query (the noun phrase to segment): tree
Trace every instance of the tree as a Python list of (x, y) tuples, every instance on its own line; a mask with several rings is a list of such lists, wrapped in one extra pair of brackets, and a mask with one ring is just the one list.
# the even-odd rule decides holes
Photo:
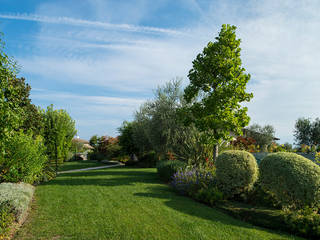
[(130, 155), (135, 154), (137, 154), (139, 150), (136, 145), (134, 141), (133, 135), (134, 133), (134, 126), (135, 122), (130, 122), (124, 121), (122, 124), (122, 126), (118, 128), (119, 134), (120, 132), (119, 139), (119, 144), (122, 148), (122, 151), (126, 154)]
[(49, 160), (54, 160), (56, 165), (56, 171), (59, 163), (66, 159), (70, 148), (72, 143), (72, 140), (76, 133), (75, 124), (74, 120), (70, 116), (66, 111), (61, 109), (59, 110), (54, 110), (53, 105), (49, 105), (44, 113), (43, 111), (44, 126), (43, 137), (44, 135), (45, 144), (49, 158)]
[(260, 126), (259, 124), (253, 124), (246, 129), (246, 136), (249, 137), (253, 138), (256, 142), (257, 143), (255, 144), (260, 146), (262, 150), (267, 151), (267, 147), (272, 143), (275, 137), (275, 130), (273, 126), (271, 125)]
[(215, 42), (209, 42), (202, 53), (198, 54), (196, 58), (193, 62), (193, 66), (188, 75), (190, 83), (186, 88), (184, 92), (184, 99), (191, 105), (183, 109), (186, 124), (194, 123), (199, 130), (206, 133), (215, 146), (213, 159), (215, 160), (218, 154), (218, 145), (225, 140), (231, 140), (230, 132), (241, 134), (243, 128), (248, 124), (250, 119), (247, 115), (247, 108), (240, 105), (243, 102), (249, 101), (254, 95), (245, 91), (247, 82), (250, 80), (250, 74), (245, 74), (245, 69), (241, 66), (240, 51), (240, 39), (237, 39), (235, 34), (236, 26), (222, 25), (222, 28)]
[(20, 127), (22, 123), (21, 114), (21, 108), (19, 107), (17, 99), (20, 97), (16, 88), (10, 84), (10, 81), (15, 78), (17, 71), (17, 65), (15, 61), (11, 58), (3, 51), (4, 47), (4, 42), (0, 39), (0, 165), (3, 160), (5, 153), (5, 147), (8, 142), (10, 142), (10, 137), (13, 135), (14, 131)]
[(304, 144), (309, 146), (314, 145), (318, 146), (320, 143), (320, 119), (318, 118), (317, 118), (312, 122), (310, 118), (298, 118), (295, 124), (294, 135), (296, 144), (299, 145)]
[(308, 118), (300, 118), (296, 120), (294, 132), (295, 141), (297, 145), (305, 144), (308, 145), (312, 145), (312, 124), (310, 119)]
[(15, 77), (10, 79), (9, 84), (12, 88), (16, 89), (17, 97), (8, 96), (7, 99), (8, 101), (16, 104), (21, 110), (20, 114), (21, 116), (21, 124), (20, 129), (26, 132), (31, 130), (34, 136), (40, 135), (43, 128), (43, 123), (42, 116), (40, 108), (37, 107), (31, 102), (30, 95), (31, 86), (25, 82), (25, 77), (17, 78)]

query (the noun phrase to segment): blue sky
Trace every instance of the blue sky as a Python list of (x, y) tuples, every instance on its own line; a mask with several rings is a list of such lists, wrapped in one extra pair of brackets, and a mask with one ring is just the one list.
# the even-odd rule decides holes
[(243, 65), (252, 76), (247, 90), (254, 92), (254, 98), (248, 105), (251, 123), (272, 124), (276, 129), (276, 135), (280, 138), (280, 142), (293, 142), (293, 129), (295, 121), (298, 117), (320, 117), (320, 95), (318, 91), (320, 84), (319, 72), (320, 46), (320, 14), (320, 2), (316, 0), (296, 1), (278, 1), (274, 0), (262, 1), (251, 0), (247, 1), (169, 0), (132, 0), (128, 1), (114, 0), (41, 0), (0, 0), (0, 31), (4, 33), (3, 39), (6, 43), (6, 52), (17, 60), (21, 67), (20, 76), (24, 76), (32, 87), (31, 97), (34, 104), (44, 107), (52, 103), (57, 108), (65, 108), (75, 120), (79, 136), (86, 139), (95, 134), (116, 136), (118, 128), (124, 120), (132, 119), (134, 111), (146, 100), (152, 98), (154, 88), (176, 77), (183, 77), (185, 86), (188, 82), (187, 75), (192, 65), (192, 61), (209, 41), (213, 41), (223, 23), (237, 25), (237, 34), (242, 40), (242, 55)]

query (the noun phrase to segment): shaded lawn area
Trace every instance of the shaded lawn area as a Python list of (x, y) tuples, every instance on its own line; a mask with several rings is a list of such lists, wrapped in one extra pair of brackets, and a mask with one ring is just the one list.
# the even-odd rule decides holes
[(62, 174), (52, 181), (37, 187), (31, 213), (27, 221), (16, 235), (15, 239), (126, 239), (130, 240), (137, 239), (160, 239), (171, 240), (228, 239), (262, 239), (302, 239), (295, 237), (278, 233), (250, 225), (235, 219), (215, 209), (194, 201), (189, 198), (177, 195), (171, 188), (159, 182), (155, 169), (117, 168)]
[(64, 162), (60, 167), (59, 165), (58, 171), (66, 171), (78, 169), (85, 168), (96, 167), (108, 165), (109, 164), (98, 162), (99, 161), (87, 160), (84, 161), (82, 160), (78, 161), (76, 161)]

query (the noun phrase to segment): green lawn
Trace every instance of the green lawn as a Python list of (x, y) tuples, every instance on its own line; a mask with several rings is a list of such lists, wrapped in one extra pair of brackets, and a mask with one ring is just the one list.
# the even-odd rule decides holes
[(64, 162), (63, 165), (59, 166), (58, 171), (65, 171), (77, 169), (86, 168), (102, 166), (105, 166), (106, 164), (107, 163), (103, 163), (95, 161), (89, 160), (85, 160), (87, 161), (76, 161)]
[(196, 202), (189, 198), (177, 195), (166, 185), (160, 183), (157, 177), (155, 169), (148, 169), (126, 168), (117, 167), (108, 169), (64, 174), (59, 175), (56, 179), (37, 187), (31, 213), (28, 219), (16, 235), (14, 239), (126, 239), (130, 240), (139, 239), (191, 240), (208, 239), (228, 240), (237, 239), (241, 240), (248, 239), (273, 239), (300, 239), (259, 228), (232, 218), (219, 211)]

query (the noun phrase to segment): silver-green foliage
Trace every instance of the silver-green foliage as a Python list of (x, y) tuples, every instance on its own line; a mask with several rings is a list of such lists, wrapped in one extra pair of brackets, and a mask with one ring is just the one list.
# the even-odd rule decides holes
[(23, 219), (26, 215), (28, 208), (33, 196), (34, 191), (34, 187), (32, 185), (24, 183), (1, 183), (0, 186), (0, 204), (2, 203), (9, 202), (12, 207), (14, 208), (16, 215), (16, 219), (19, 221), (23, 220)]
[(173, 153), (175, 157), (191, 164), (198, 164), (205, 161), (206, 158), (212, 158), (212, 145), (206, 141), (203, 141), (205, 134), (200, 132), (193, 124), (186, 127), (181, 120), (180, 114), (179, 110), (186, 104), (183, 98), (183, 93), (180, 79), (176, 79), (160, 87), (156, 90), (154, 99), (143, 104), (140, 109), (135, 115), (135, 120), (132, 125), (132, 139), (141, 153), (150, 150), (154, 150), (160, 155), (164, 155), (169, 152)]
[(320, 207), (320, 167), (311, 161), (295, 153), (280, 152), (276, 153), (270, 154), (263, 158), (259, 166), (260, 168), (260, 175), (262, 187), (273, 194), (281, 202), (284, 207), (295, 208), (299, 209), (306, 206), (313, 207)]
[(219, 155), (216, 161), (216, 171), (217, 183), (220, 189), (224, 194), (227, 198), (231, 198), (235, 195), (241, 194), (246, 192), (251, 189), (258, 178), (258, 167), (256, 161), (254, 157), (251, 153), (244, 151), (234, 150), (226, 151)]

